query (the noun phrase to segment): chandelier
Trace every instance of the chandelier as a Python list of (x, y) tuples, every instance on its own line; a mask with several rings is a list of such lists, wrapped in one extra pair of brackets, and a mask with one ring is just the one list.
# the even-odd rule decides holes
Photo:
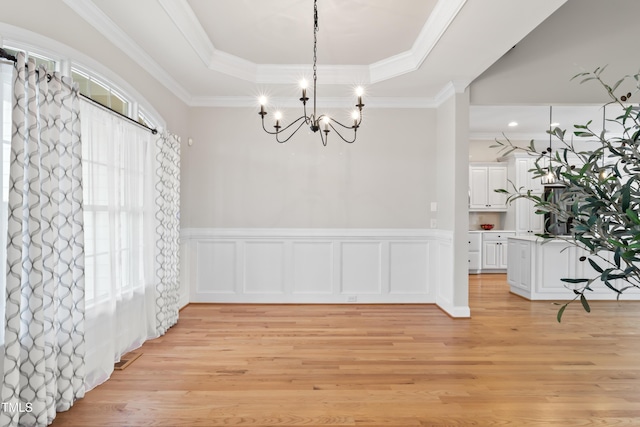
[[(356, 109), (351, 113), (352, 124), (345, 125), (334, 118), (326, 114), (318, 115), (316, 110), (317, 62), (317, 45), (318, 19), (317, 0), (314, 0), (314, 32), (313, 55), (313, 110), (311, 114), (307, 114), (307, 101), (309, 101), (307, 94), (308, 82), (304, 79), (300, 82), (301, 94), (301, 100), (303, 108), (303, 115), (287, 125), (282, 122), (282, 115), (278, 110), (274, 115), (275, 120), (274, 131), (268, 130), (265, 126), (265, 117), (267, 114), (265, 107), (268, 99), (264, 96), (259, 97), (260, 109), (259, 115), (261, 116), (262, 126), (265, 132), (275, 136), (278, 143), (283, 143), (288, 141), (303, 125), (307, 125), (315, 133), (319, 132), (322, 143), (326, 147), (329, 134), (332, 129), (345, 143), (353, 143), (356, 139), (357, 135), (357, 131), (362, 121), (362, 110), (364, 105), (362, 102), (363, 88), (357, 86), (356, 91), (357, 100)], [(351, 139), (346, 138), (340, 133), (339, 128), (344, 132), (348, 130), (353, 132)]]

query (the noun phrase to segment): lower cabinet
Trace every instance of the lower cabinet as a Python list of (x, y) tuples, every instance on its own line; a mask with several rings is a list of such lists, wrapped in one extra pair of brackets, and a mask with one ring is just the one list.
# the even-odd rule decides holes
[(482, 233), (478, 232), (469, 232), (469, 250), (468, 254), (469, 268), (469, 273), (479, 273), (482, 265), (481, 260), (482, 237)]
[(508, 237), (515, 236), (515, 232), (502, 232), (498, 233), (483, 233), (482, 260), (482, 269), (485, 270), (499, 269), (504, 270), (507, 268), (507, 249)]
[[(582, 256), (590, 257), (588, 252), (560, 239), (547, 241), (543, 245), (543, 240), (526, 236), (519, 236), (508, 240), (509, 263), (507, 271), (507, 280), (511, 292), (531, 300), (546, 300), (569, 301), (576, 297), (572, 289), (578, 289), (583, 285), (563, 282), (562, 278), (585, 278), (594, 277), (597, 273), (588, 263), (579, 260)], [(590, 286), (592, 291), (585, 294), (588, 300), (613, 300), (617, 298), (617, 293), (608, 288), (602, 281), (596, 280)], [(629, 289), (623, 293), (620, 300), (640, 300), (640, 289)], [(610, 281), (615, 288), (621, 289), (627, 285), (619, 279)], [(610, 253), (599, 253), (604, 258), (610, 257)]]
[(507, 261), (508, 256), (507, 245), (508, 238), (517, 234), (513, 231), (488, 231), (484, 232), (469, 232), (469, 273), (494, 272), (506, 272), (508, 264)]

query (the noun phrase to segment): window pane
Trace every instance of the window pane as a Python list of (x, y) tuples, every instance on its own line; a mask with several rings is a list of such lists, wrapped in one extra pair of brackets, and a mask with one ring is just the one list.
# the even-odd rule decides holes
[(111, 95), (110, 101), (110, 105), (111, 109), (120, 113), (120, 114), (127, 115), (128, 113), (128, 102), (127, 102), (122, 98), (116, 94), (112, 92)]
[(82, 74), (76, 72), (72, 72), (72, 77), (74, 81), (78, 83), (79, 87), (79, 92), (84, 95), (88, 97), (90, 97), (90, 87), (89, 89), (90, 82), (88, 77)]
[(109, 107), (110, 105), (110, 94), (109, 89), (94, 80), (90, 80), (89, 85), (89, 93), (90, 98), (103, 105)]

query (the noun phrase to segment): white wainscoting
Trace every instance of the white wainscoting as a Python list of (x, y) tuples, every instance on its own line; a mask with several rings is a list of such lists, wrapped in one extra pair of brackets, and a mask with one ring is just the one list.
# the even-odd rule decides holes
[(409, 229), (341, 230), (317, 229), (192, 229), (181, 231), (182, 280), (188, 283), (190, 302), (261, 303), (436, 303), (438, 298), (446, 299), (449, 290), (438, 289), (443, 283), (452, 286), (451, 258), (452, 233), (439, 230)]

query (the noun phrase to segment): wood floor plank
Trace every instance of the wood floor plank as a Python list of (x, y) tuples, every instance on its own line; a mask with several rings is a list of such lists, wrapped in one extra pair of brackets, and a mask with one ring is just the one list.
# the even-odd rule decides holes
[(269, 305), (193, 304), (181, 311), (179, 323), (163, 337), (143, 344), (142, 355), (123, 371), (114, 372), (110, 380), (90, 392), (68, 412), (58, 414), (53, 427), (152, 426), (349, 426), (366, 427), (389, 426), (640, 426), (640, 302), (593, 301), (591, 314), (584, 313), (578, 303), (567, 310), (561, 324), (556, 323), (556, 307), (548, 302), (531, 302), (509, 293), (504, 274), (470, 276), (471, 319), (453, 319), (432, 305)]

